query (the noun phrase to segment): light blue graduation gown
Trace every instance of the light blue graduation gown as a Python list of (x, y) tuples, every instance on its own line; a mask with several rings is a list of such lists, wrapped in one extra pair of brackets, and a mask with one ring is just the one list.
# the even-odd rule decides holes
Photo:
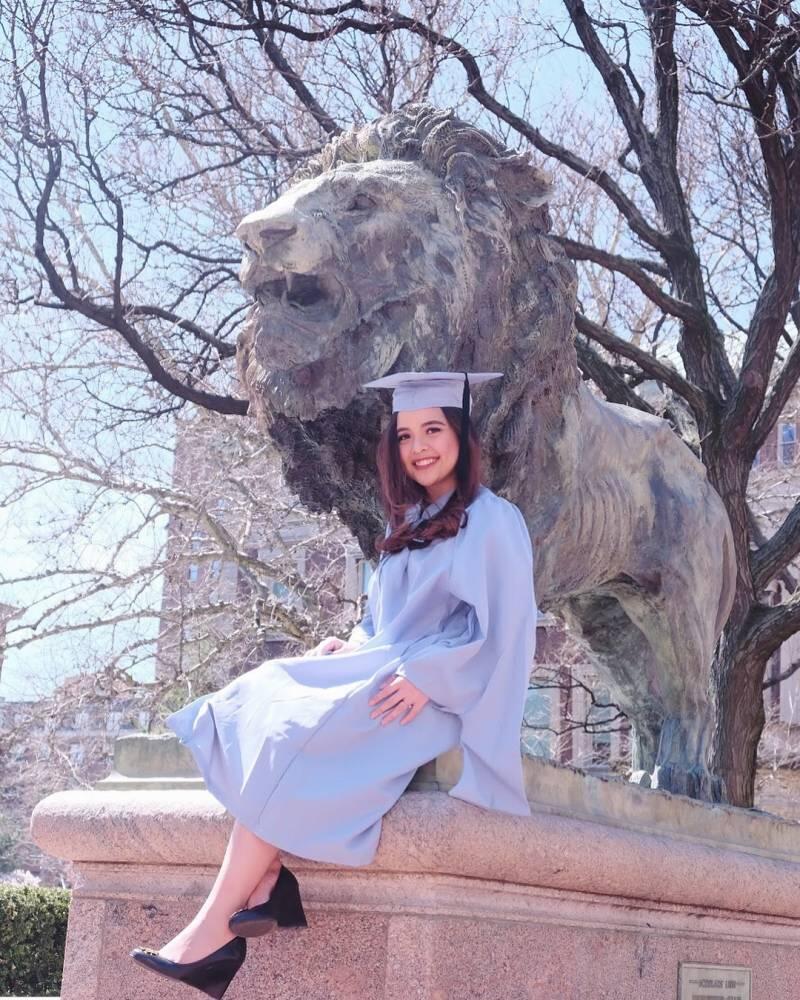
[[(481, 807), (530, 816), (523, 781), (519, 734), (535, 647), (536, 625), (532, 545), (520, 509), (482, 485), (467, 510), (468, 522), (454, 537), (381, 558), (369, 582), (367, 610), (349, 638), (361, 644), (355, 651), (272, 659), (166, 717), (166, 724), (191, 751), (209, 790), (247, 829), (279, 848), (302, 858), (354, 866), (370, 863), (377, 849), (382, 818), (404, 791), (418, 767), (460, 744), (464, 761), (462, 775), (449, 794)], [(410, 724), (371, 718), (370, 697), (395, 673), (405, 676), (430, 699)], [(418, 504), (406, 514), (410, 521), (431, 516), (449, 499), (450, 492), (421, 511)]]

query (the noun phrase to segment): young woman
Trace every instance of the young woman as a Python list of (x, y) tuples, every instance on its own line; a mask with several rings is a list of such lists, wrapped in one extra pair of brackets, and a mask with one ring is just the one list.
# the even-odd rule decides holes
[(376, 854), (383, 816), (399, 798), (418, 767), (459, 744), (463, 752), (462, 776), (448, 794), (485, 808), (530, 816), (524, 789), (520, 749), (520, 728), (535, 645), (536, 614), (531, 540), (519, 509), (480, 483), (480, 448), (469, 423), (469, 385), (499, 377), (500, 373), (402, 372), (366, 384), (365, 388), (393, 388), (392, 416), (378, 447), (378, 468), (387, 522), (385, 536), (375, 543), (381, 557), (368, 587), (368, 610), (347, 641), (329, 636), (305, 656), (267, 661), (213, 694), (202, 696), (168, 717), (165, 723), (193, 753), (208, 789), (235, 819), (223, 862), (210, 894), (190, 924), (159, 950), (135, 948), (130, 955), (145, 967), (221, 998), (244, 960), (247, 940), (277, 927), (307, 926), (296, 879), (281, 863), (279, 851), (318, 861), (355, 866), (367, 865)]

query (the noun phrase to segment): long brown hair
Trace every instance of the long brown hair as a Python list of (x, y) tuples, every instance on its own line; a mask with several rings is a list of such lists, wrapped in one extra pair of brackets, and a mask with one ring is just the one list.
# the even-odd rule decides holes
[[(481, 481), (481, 448), (470, 420), (466, 472), (463, 480), (458, 480), (452, 495), (442, 509), (433, 516), (423, 520), (418, 528), (406, 521), (405, 515), (409, 507), (419, 501), (424, 507), (429, 501), (426, 489), (406, 474), (400, 457), (397, 436), (397, 413), (394, 412), (378, 443), (376, 461), (379, 477), (383, 507), (391, 528), (389, 536), (376, 538), (375, 547), (377, 552), (391, 554), (406, 548), (424, 547), (436, 539), (453, 537), (469, 516), (465, 509), (475, 496)], [(457, 407), (442, 407), (445, 419), (460, 438), (463, 410)]]

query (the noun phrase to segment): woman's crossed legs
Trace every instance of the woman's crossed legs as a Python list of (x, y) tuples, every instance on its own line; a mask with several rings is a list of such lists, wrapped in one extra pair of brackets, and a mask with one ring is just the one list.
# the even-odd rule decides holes
[(211, 891), (200, 909), (189, 925), (160, 949), (159, 954), (163, 957), (181, 963), (196, 961), (213, 952), (235, 937), (228, 927), (228, 919), (238, 909), (257, 905), (267, 900), (279, 874), (281, 862), (278, 849), (257, 837), (236, 820), (230, 836), (223, 861)]

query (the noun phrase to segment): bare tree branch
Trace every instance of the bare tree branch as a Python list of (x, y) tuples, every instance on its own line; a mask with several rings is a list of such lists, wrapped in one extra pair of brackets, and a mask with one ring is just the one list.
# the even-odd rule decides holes
[(687, 381), (673, 368), (632, 344), (615, 335), (578, 312), (576, 316), (576, 328), (582, 333), (601, 344), (605, 348), (611, 352), (627, 358), (637, 364), (651, 377), (667, 385), (687, 401), (695, 413), (705, 413), (706, 403), (704, 395), (698, 388)]

